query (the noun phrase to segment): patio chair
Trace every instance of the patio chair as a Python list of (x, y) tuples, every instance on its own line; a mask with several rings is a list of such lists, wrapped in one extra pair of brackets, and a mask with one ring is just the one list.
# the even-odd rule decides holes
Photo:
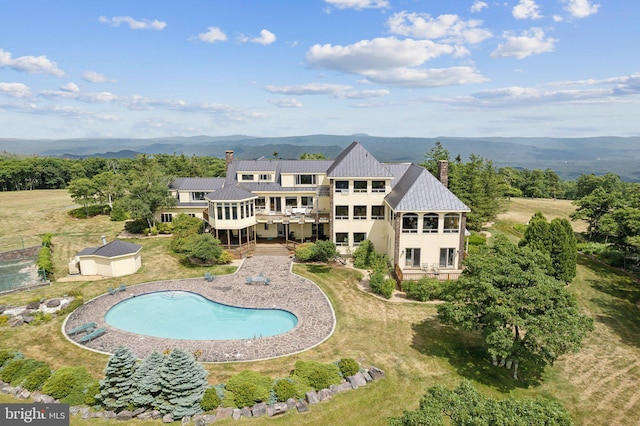
[(127, 285), (123, 283), (124, 284), (121, 284), (118, 290), (122, 292), (122, 291), (126, 291)]
[(71, 336), (78, 334), (82, 332), (91, 332), (95, 327), (96, 329), (96, 324), (95, 322), (91, 322), (89, 323), (83, 324), (70, 330), (67, 334)]
[(270, 278), (266, 278), (264, 282), (264, 285), (269, 285), (271, 283), (271, 279)]
[(88, 334), (79, 339), (80, 344), (81, 343), (87, 343), (96, 338), (106, 333), (108, 331), (104, 328), (98, 328), (92, 332)]
[(204, 277), (206, 281), (213, 281), (215, 278), (215, 276), (209, 272), (205, 272)]
[(252, 279), (251, 277), (247, 277), (246, 280), (246, 284), (252, 284)]
[(109, 294), (113, 296), (114, 295), (117, 293), (117, 290), (113, 288), (109, 287), (108, 290)]

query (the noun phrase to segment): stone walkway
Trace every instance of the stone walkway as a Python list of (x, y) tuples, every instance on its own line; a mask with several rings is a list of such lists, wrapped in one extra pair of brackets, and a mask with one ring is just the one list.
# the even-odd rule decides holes
[[(141, 360), (154, 351), (161, 352), (179, 347), (190, 352), (202, 352), (199, 361), (208, 362), (252, 361), (284, 356), (307, 350), (323, 342), (333, 333), (335, 326), (335, 315), (329, 300), (316, 284), (291, 272), (292, 262), (290, 258), (279, 256), (260, 256), (245, 259), (238, 271), (232, 275), (218, 276), (212, 281), (207, 281), (203, 278), (161, 281), (128, 286), (126, 290), (112, 295), (106, 294), (88, 301), (69, 316), (62, 327), (66, 337), (76, 344), (95, 351), (112, 354), (118, 346), (126, 346)], [(105, 314), (113, 305), (136, 295), (164, 290), (178, 290), (194, 292), (219, 303), (248, 308), (275, 308), (287, 310), (297, 316), (298, 322), (293, 330), (277, 336), (238, 340), (186, 340), (159, 338), (141, 335), (114, 328), (105, 322)], [(77, 342), (83, 334), (68, 337), (67, 332), (75, 327), (92, 321), (107, 330), (105, 334), (84, 345)], [(270, 285), (246, 285), (246, 278), (261, 274), (272, 279)]]

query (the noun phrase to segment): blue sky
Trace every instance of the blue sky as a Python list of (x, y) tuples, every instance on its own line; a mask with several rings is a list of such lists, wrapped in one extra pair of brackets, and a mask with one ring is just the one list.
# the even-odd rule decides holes
[(640, 3), (636, 0), (260, 0), (102, 1), (0, 0), (0, 138), (149, 137), (240, 134), (258, 136), (365, 133), (378, 136), (532, 136), (577, 137), (607, 135), (640, 136)]

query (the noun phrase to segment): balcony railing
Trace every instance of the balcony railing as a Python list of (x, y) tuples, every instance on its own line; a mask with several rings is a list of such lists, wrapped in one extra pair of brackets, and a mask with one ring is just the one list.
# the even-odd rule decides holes
[(279, 212), (267, 212), (263, 210), (256, 210), (256, 222), (263, 223), (329, 223), (330, 215), (328, 211), (319, 211), (311, 209), (299, 209), (293, 210), (293, 209), (289, 211)]

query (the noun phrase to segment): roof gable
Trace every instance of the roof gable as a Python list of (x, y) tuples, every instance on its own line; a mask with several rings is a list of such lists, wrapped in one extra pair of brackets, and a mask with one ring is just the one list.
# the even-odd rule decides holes
[(250, 199), (258, 198), (258, 196), (249, 191), (240, 185), (228, 185), (214, 192), (207, 194), (206, 198), (212, 201), (238, 201)]
[(380, 177), (393, 177), (387, 168), (383, 165), (358, 142), (354, 142), (338, 155), (327, 171), (327, 175), (331, 178), (344, 177), (359, 177), (363, 178)]
[(79, 252), (77, 256), (98, 256), (111, 258), (136, 253), (143, 247), (140, 245), (126, 242), (119, 240), (115, 240), (100, 247), (86, 248)]
[(448, 211), (467, 212), (471, 210), (427, 170), (417, 165), (412, 164), (398, 181), (392, 190), (385, 199), (390, 206), (395, 210), (400, 211)]

